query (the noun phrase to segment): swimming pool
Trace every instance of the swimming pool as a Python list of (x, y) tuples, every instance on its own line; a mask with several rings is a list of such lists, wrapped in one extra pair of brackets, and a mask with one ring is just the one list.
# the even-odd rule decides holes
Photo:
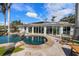
[(34, 45), (38, 45), (43, 44), (48, 41), (47, 40), (45, 37), (41, 36), (27, 36), (22, 40), (27, 44)]
[[(20, 36), (18, 35), (10, 35), (9, 40), (9, 42), (14, 42), (15, 43), (21, 40)], [(8, 43), (8, 36), (0, 36), (0, 44), (7, 43)]]
[[(11, 35), (9, 39), (9, 42), (14, 42), (15, 43), (19, 41), (23, 41), (27, 44), (32, 45), (37, 45), (43, 44), (48, 41), (47, 40), (45, 37), (41, 36), (33, 36), (35, 35), (31, 36), (32, 35), (28, 36), (25, 36), (21, 37), (18, 35)], [(8, 36), (0, 36), (0, 44), (7, 43), (8, 43)]]

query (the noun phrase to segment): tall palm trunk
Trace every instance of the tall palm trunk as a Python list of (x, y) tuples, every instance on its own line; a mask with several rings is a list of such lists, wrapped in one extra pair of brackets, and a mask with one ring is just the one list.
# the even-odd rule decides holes
[(8, 42), (9, 44), (9, 40), (10, 32), (10, 4), (8, 2)]
[(4, 14), (4, 26), (5, 30), (7, 30), (6, 27), (6, 14)]
[(74, 39), (78, 39), (79, 41), (79, 4), (77, 2), (76, 7), (76, 13), (75, 22), (75, 26), (74, 35)]

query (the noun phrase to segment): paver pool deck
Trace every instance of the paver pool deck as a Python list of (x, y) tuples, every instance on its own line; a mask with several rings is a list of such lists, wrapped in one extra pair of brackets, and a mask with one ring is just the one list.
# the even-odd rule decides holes
[[(19, 52), (15, 53), (14, 53), (10, 56), (66, 56), (63, 50), (64, 49), (62, 49), (60, 44), (56, 42), (52, 36), (50, 36), (44, 35), (47, 37), (51, 38), (51, 40), (55, 43), (53, 44), (50, 46), (49, 45), (46, 49), (44, 46), (44, 49), (42, 45), (42, 48), (33, 48), (27, 47), (27, 46), (26, 44), (25, 49)], [(49, 39), (48, 38), (48, 40), (49, 40)], [(50, 42), (49, 41), (49, 43), (50, 43)]]
[(17, 53), (13, 53), (12, 56), (65, 56), (65, 54), (61, 48), (62, 47), (59, 47), (58, 43), (57, 45), (53, 45), (52, 47), (45, 49), (39, 50), (41, 49), (37, 50), (39, 49), (36, 50), (36, 49), (27, 48), (22, 51), (21, 51)]

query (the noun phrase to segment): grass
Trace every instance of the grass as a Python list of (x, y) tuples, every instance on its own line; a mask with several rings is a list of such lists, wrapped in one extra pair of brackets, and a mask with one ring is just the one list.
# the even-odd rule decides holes
[(0, 47), (0, 56), (3, 55), (6, 50), (4, 47)]
[(16, 49), (12, 52), (14, 53), (18, 52), (24, 49), (22, 48), (19, 47), (15, 48)]
[(73, 40), (73, 43), (79, 44), (79, 40)]
[[(6, 51), (5, 47), (0, 47), (0, 56), (2, 56)], [(18, 52), (24, 49), (22, 48), (19, 47), (15, 48), (16, 49), (12, 52), (14, 53)]]
[(62, 37), (62, 41), (60, 43), (64, 44), (65, 43), (70, 43), (70, 42), (75, 44), (79, 44), (79, 40), (72, 39), (72, 40), (68, 37)]
[(79, 40), (74, 40), (76, 39), (70, 40), (70, 38), (68, 37), (62, 37), (63, 41), (71, 42), (77, 44), (79, 44)]

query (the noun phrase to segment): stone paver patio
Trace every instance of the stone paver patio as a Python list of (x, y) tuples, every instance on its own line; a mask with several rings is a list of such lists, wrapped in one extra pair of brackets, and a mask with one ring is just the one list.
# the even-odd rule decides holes
[[(13, 55), (11, 56), (66, 56), (60, 44), (55, 41), (53, 37), (50, 36), (51, 40), (55, 43), (51, 45), (53, 46), (49, 46), (48, 48), (38, 48), (40, 49), (36, 48), (30, 48), (26, 46), (25, 45), (25, 49), (19, 52), (11, 54)], [(46, 35), (46, 37), (47, 37), (47, 36)]]
[(54, 44), (52, 47), (44, 49), (38, 49), (26, 48), (24, 50), (17, 53), (12, 54), (12, 56), (65, 56), (65, 54), (59, 44), (57, 43), (58, 44)]

